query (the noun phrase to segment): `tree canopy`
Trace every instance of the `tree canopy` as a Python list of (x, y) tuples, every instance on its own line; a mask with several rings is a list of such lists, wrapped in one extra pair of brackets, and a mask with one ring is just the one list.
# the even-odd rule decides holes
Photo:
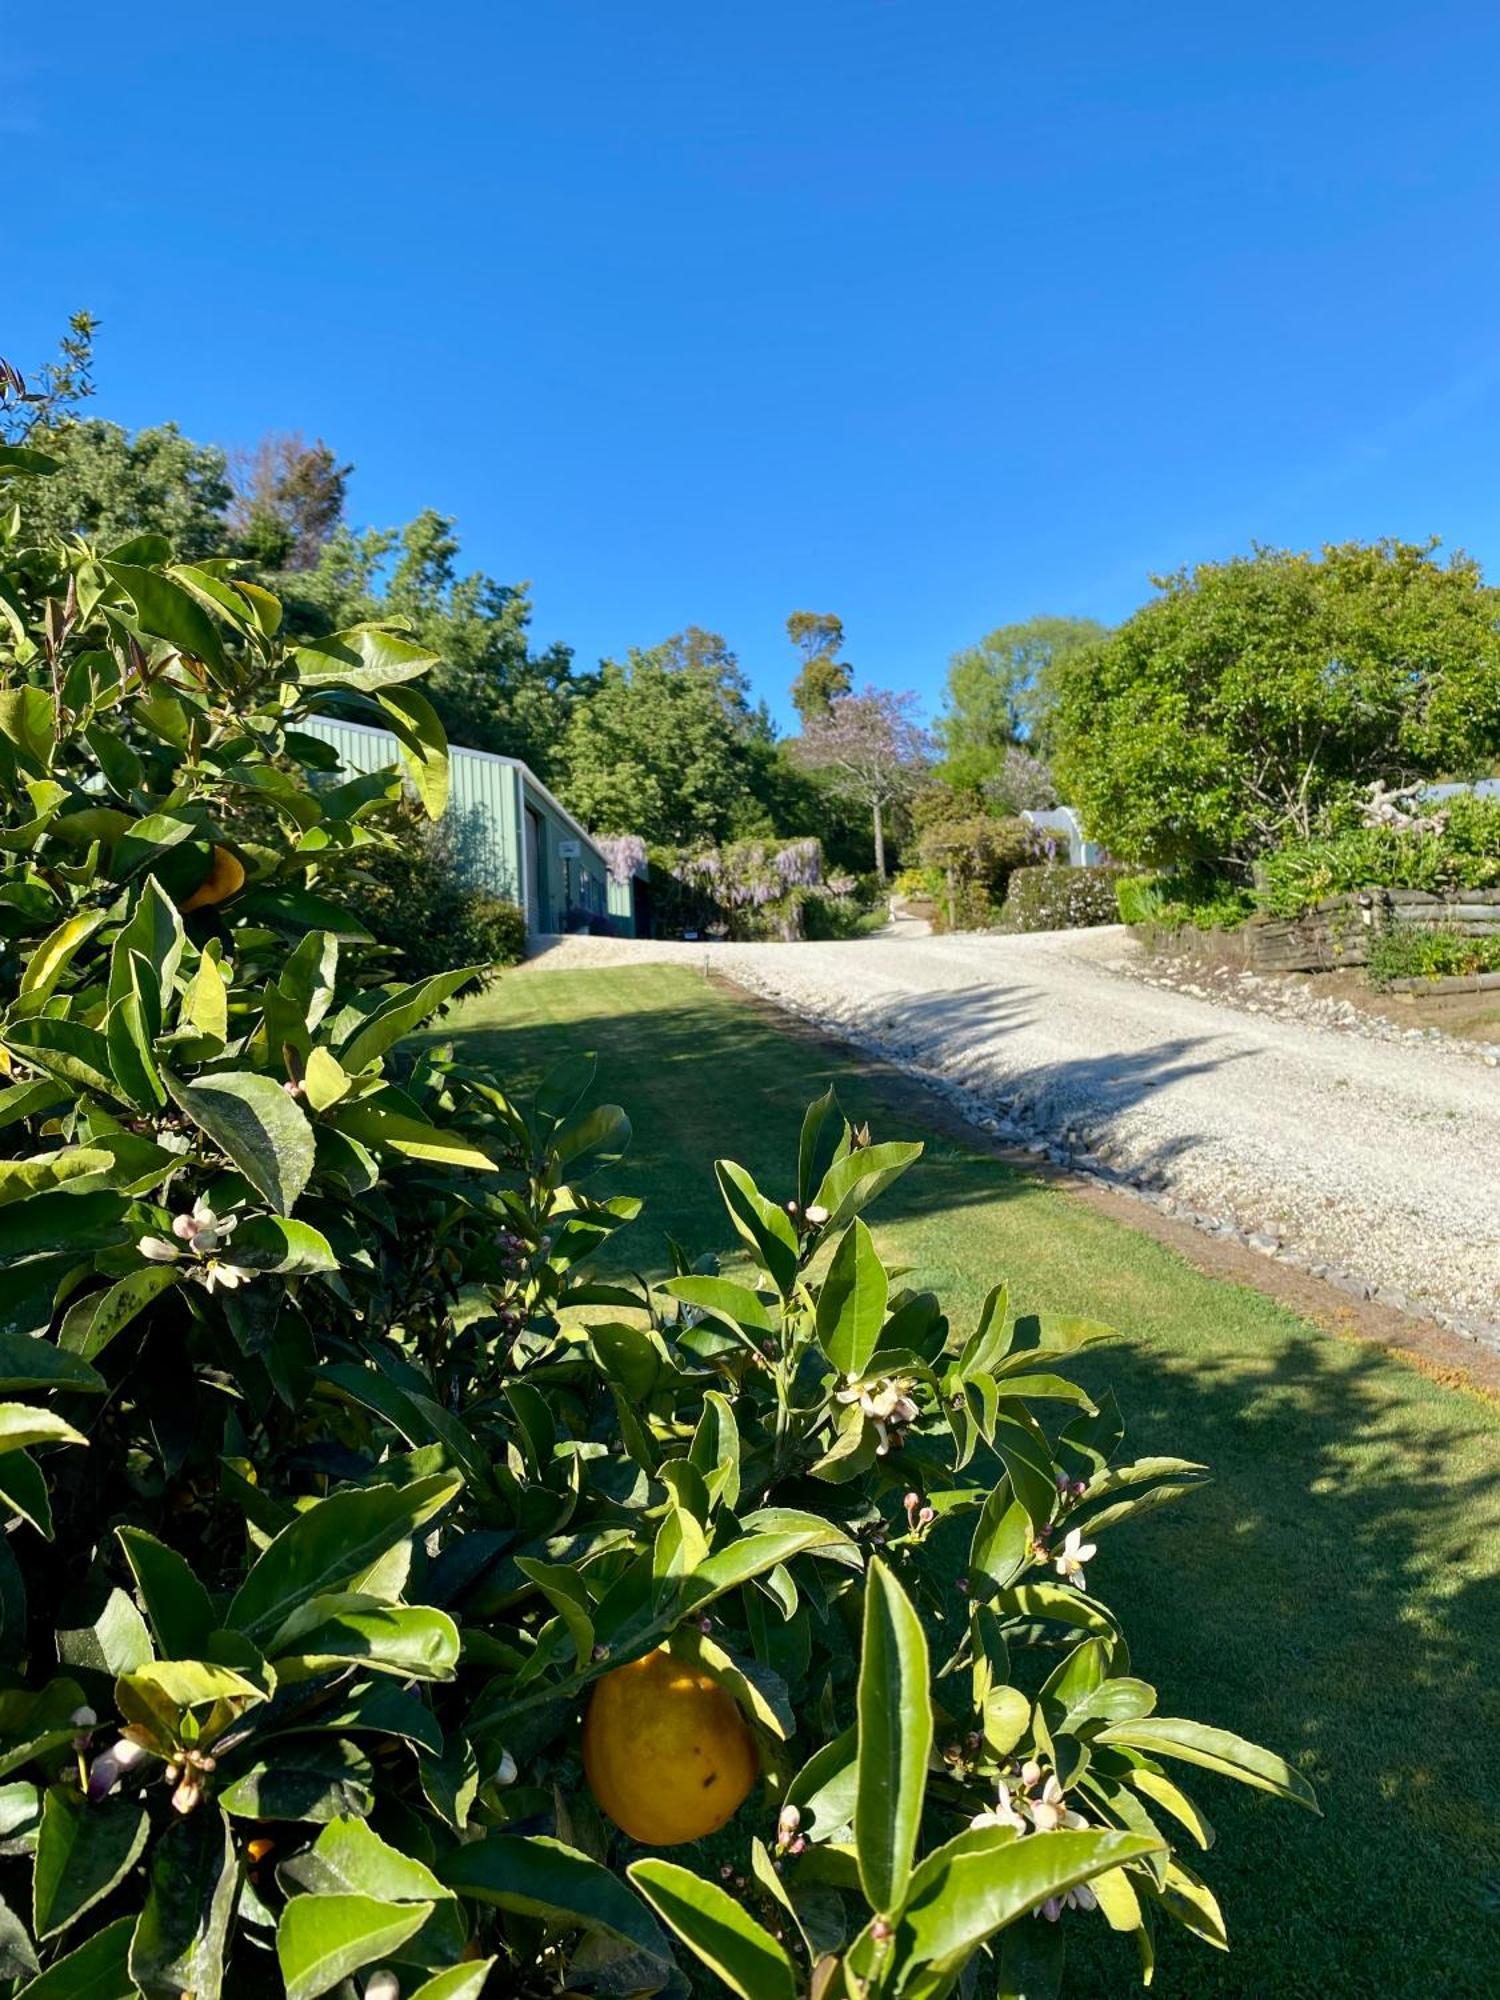
[(867, 687), (859, 693), (845, 695), (831, 703), (826, 713), (811, 720), (790, 749), (804, 768), (818, 774), (832, 792), (862, 804), (871, 814), (877, 874), (885, 879), (885, 818), (890, 807), (913, 792), (930, 763), (930, 740), (915, 718), (917, 695)]
[(1500, 639), (1496, 627), (1497, 598), (1472, 560), (1460, 554), (1439, 562), (1435, 542), (1327, 545), (1317, 556), (1269, 548), (1157, 580), (1159, 594), (1103, 642), (1074, 657), (1060, 677), (1056, 766), (1063, 795), (1081, 810), (1090, 833), (1121, 857), (1159, 862), (1202, 860), (1247, 862), (1286, 835), (1307, 836), (1327, 805), (1375, 782), (1470, 774), (1500, 750)]
[(851, 665), (838, 657), (845, 643), (843, 621), (835, 615), (796, 610), (785, 620), (788, 636), (804, 662), (791, 687), (792, 704), (804, 724), (826, 715), (833, 701), (852, 692), (853, 678)]
[(1106, 627), (1089, 618), (1040, 616), (997, 628), (974, 645), (955, 653), (950, 661), (943, 712), (934, 730), (943, 755), (944, 777), (960, 789), (977, 789), (1002, 772), (1008, 747), (1022, 743), (1044, 760), (1052, 749), (1053, 719), (1059, 676), (1073, 658), (1108, 635)]

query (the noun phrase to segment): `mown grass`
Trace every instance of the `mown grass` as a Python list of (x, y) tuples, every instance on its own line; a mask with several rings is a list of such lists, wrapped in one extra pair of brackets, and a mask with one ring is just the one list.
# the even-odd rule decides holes
[[(1079, 1312), (1112, 1322), (1125, 1338), (1092, 1369), (1116, 1388), (1134, 1449), (1207, 1460), (1216, 1483), (1186, 1505), (1149, 1516), (1109, 1537), (1098, 1559), (1097, 1588), (1125, 1616), (1138, 1670), (1160, 1688), (1163, 1708), (1238, 1730), (1292, 1757), (1320, 1789), (1323, 1820), (1203, 1775), (1192, 1787), (1220, 1831), (1202, 1866), (1230, 1921), (1231, 1955), (1171, 1936), (1152, 1991), (1164, 2000), (1331, 2000), (1500, 1994), (1500, 1412), (1479, 1397), (1427, 1378), (1371, 1346), (1333, 1339), (1258, 1293), (1202, 1276), (1170, 1250), (1011, 1168), (940, 1137), (872, 1217), (884, 1249), (917, 1269), (961, 1324), (999, 1276), (1025, 1306)], [(677, 967), (515, 977), (457, 1018), (519, 1087), (571, 1053), (598, 1051), (601, 1093), (628, 1108), (636, 1142), (613, 1184), (648, 1195), (644, 1219), (619, 1239), (619, 1262), (659, 1271), (668, 1231), (695, 1252), (731, 1244), (710, 1171), (715, 1155), (730, 1154), (781, 1194), (803, 1106), (832, 1079), (851, 1115), (869, 1119), (879, 1136), (923, 1136), (875, 1071), (778, 1030), (768, 1018)], [(1072, 2000), (1134, 1989), (1134, 1954), (1096, 1919), (1071, 1919)]]

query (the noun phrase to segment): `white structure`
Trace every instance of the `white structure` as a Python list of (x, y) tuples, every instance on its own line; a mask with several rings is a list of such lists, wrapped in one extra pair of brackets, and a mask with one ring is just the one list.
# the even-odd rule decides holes
[(1105, 859), (1104, 849), (1098, 844), (1088, 841), (1084, 835), (1081, 822), (1075, 810), (1064, 805), (1045, 811), (1024, 811), (1020, 816), (1032, 826), (1053, 836), (1060, 850), (1066, 843), (1068, 862), (1075, 866), (1093, 866)]

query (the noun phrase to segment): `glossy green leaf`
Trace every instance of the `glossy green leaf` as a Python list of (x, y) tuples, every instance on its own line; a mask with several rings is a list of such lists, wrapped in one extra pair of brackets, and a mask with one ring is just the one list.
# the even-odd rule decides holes
[(411, 1680), (451, 1680), (457, 1668), (460, 1648), (458, 1629), (447, 1613), (426, 1605), (398, 1605), (350, 1594), (311, 1597), (267, 1647), (281, 1679), (288, 1682), (349, 1664)]
[(365, 1817), (374, 1805), (373, 1768), (367, 1756), (348, 1739), (298, 1735), (276, 1739), (266, 1747), (266, 1756), (219, 1789), (218, 1801), (226, 1813), (250, 1820), (324, 1823), (351, 1816)]
[(0, 1403), (0, 1454), (24, 1450), (41, 1443), (87, 1444), (87, 1438), (55, 1412), (19, 1403)]
[(137, 2000), (137, 1990), (128, 1968), (128, 1955), (136, 1919), (129, 1915), (119, 1918), (51, 1966), (17, 1994), (17, 2000)]
[(239, 1867), (228, 1821), (212, 1802), (204, 1801), (190, 1815), (170, 1826), (153, 1850), (148, 1890), (131, 1945), (128, 1969), (146, 2000), (178, 2000), (189, 1993), (196, 2000), (219, 2000), (224, 1991), (225, 1952), (239, 1889)]
[(1318, 1812), (1316, 1794), (1307, 1780), (1281, 1757), (1230, 1732), (1188, 1720), (1165, 1717), (1151, 1717), (1110, 1725), (1099, 1731), (1094, 1741), (1138, 1750), (1152, 1757), (1167, 1757), (1188, 1761)]
[(288, 1901), (277, 1926), (276, 1947), (287, 2000), (315, 2000), (364, 1967), (391, 1956), (424, 1925), (433, 1908), (430, 1903), (397, 1904), (362, 1895), (298, 1895)]
[(357, 1894), (388, 1902), (437, 1902), (452, 1893), (423, 1862), (391, 1846), (358, 1817), (341, 1817), (326, 1825), (311, 1848), (284, 1865), (281, 1873), (300, 1888), (315, 1894)]
[(76, 913), (57, 926), (35, 949), (28, 959), (20, 980), (20, 994), (36, 1001), (44, 1000), (55, 988), (61, 976), (77, 952), (105, 920), (105, 912), (100, 909)]
[(378, 689), (419, 678), (439, 664), (438, 657), (427, 648), (400, 635), (371, 626), (356, 626), (298, 647), (292, 658), (302, 687), (309, 689), (342, 686), (373, 694)]
[(854, 1824), (861, 1882), (868, 1900), (876, 1912), (895, 1912), (904, 1897), (917, 1842), (933, 1735), (928, 1650), (919, 1618), (896, 1579), (878, 1558), (872, 1558), (866, 1577), (862, 1649), (857, 1696), (858, 1768)]
[(459, 1492), (463, 1481), (447, 1473), (422, 1479), (403, 1487), (386, 1486), (335, 1493), (298, 1515), (261, 1555), (231, 1602), (226, 1623), (260, 1643), (266, 1642), (307, 1599), (346, 1587), (398, 1542), (404, 1540), (445, 1508)]
[(218, 1622), (209, 1597), (184, 1557), (140, 1528), (122, 1525), (115, 1532), (128, 1561), (161, 1654), (165, 1659), (186, 1660), (201, 1657)]
[(144, 1264), (105, 1290), (89, 1293), (70, 1306), (59, 1331), (59, 1347), (85, 1361), (92, 1360), (149, 1305), (181, 1280), (181, 1269), (175, 1265)]
[(430, 701), (416, 687), (405, 685), (383, 687), (374, 694), (401, 746), (402, 761), (428, 817), (434, 821), (441, 818), (448, 804), (450, 776), (447, 740), (443, 725)]
[(924, 1151), (921, 1142), (889, 1142), (853, 1151), (829, 1167), (814, 1198), (814, 1204), (828, 1210), (829, 1219), (824, 1229), (829, 1232), (838, 1229), (895, 1181)]
[(304, 1113), (274, 1078), (250, 1072), (222, 1072), (201, 1076), (196, 1083), (185, 1083), (167, 1075), (166, 1084), (179, 1107), (213, 1141), (278, 1212), (289, 1212), (303, 1191), (314, 1165), (314, 1137)]
[(885, 1317), (889, 1295), (889, 1280), (864, 1221), (856, 1219), (840, 1240), (825, 1274), (816, 1309), (816, 1327), (819, 1344), (831, 1363), (845, 1376), (858, 1380), (864, 1374), (878, 1342)]
[(41, 1389), (53, 1389), (87, 1393), (101, 1393), (106, 1386), (102, 1377), (77, 1355), (62, 1350), (47, 1341), (13, 1333), (0, 1333), (0, 1394)]
[(129, 594), (141, 630), (214, 667), (222, 670), (226, 660), (218, 625), (194, 595), (157, 569), (107, 561), (102, 565), (109, 577)]
[(74, 1787), (55, 1785), (46, 1792), (33, 1872), (33, 1920), (38, 1941), (59, 1934), (110, 1892), (134, 1864), (145, 1845), (150, 1823), (145, 1806), (133, 1799), (109, 1798), (89, 1804)]
[(734, 1225), (783, 1297), (789, 1296), (795, 1284), (800, 1259), (796, 1232), (787, 1214), (764, 1197), (747, 1171), (732, 1161), (720, 1159), (714, 1165), (722, 1196)]
[(614, 1873), (566, 1844), (547, 1837), (491, 1833), (444, 1853), (435, 1865), (440, 1879), (458, 1894), (560, 1925), (602, 1932), (664, 1961), (671, 1957), (667, 1940), (643, 1905)]
[(469, 966), (429, 977), (388, 997), (367, 1017), (337, 1052), (343, 1070), (354, 1075), (380, 1059), (387, 1051), (431, 1017), (442, 1006), (482, 973), (483, 967)]
[(798, 1982), (791, 1962), (780, 1945), (722, 1887), (677, 1864), (653, 1857), (632, 1862), (626, 1873), (659, 1916), (724, 1985), (743, 2000), (797, 2000)]
[(499, 1171), (494, 1161), (462, 1136), (402, 1113), (385, 1109), (376, 1101), (336, 1105), (331, 1115), (338, 1131), (373, 1148), (451, 1168), (490, 1172)]

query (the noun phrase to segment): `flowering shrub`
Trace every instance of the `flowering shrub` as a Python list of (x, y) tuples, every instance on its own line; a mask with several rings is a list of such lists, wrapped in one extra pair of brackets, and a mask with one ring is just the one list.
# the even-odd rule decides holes
[(1011, 876), (1004, 917), (1007, 929), (1030, 931), (1112, 924), (1120, 920), (1116, 896), (1116, 883), (1125, 871), (1115, 862), (1083, 867), (1054, 863), (1017, 868)]
[(1438, 813), (1414, 826), (1335, 824), (1325, 836), (1288, 843), (1266, 855), (1263, 863), (1264, 905), (1273, 915), (1294, 916), (1328, 896), (1372, 887), (1407, 888), (1432, 892), (1490, 887), (1500, 883), (1500, 800), (1460, 793), (1444, 800)]
[[(1, 1977), (19, 1994), (446, 2000), (583, 1991), (681, 1994), (694, 1957), (740, 1995), (942, 1995), (982, 1956), (990, 1982), (1056, 1981), (1070, 1925), (1101, 1921), (1134, 1936), (1147, 1967), (1165, 1922), (1223, 1943), (1214, 1895), (1176, 1850), (1208, 1829), (1165, 1765), (1178, 1759), (1311, 1804), (1300, 1774), (1226, 1732), (1159, 1715), (1094, 1581), (1131, 1514), (1192, 1490), (1201, 1467), (1120, 1457), (1121, 1420), (1071, 1375), (1103, 1328), (1012, 1314), (999, 1290), (970, 1330), (886, 1269), (862, 1215), (920, 1151), (851, 1130), (830, 1094), (810, 1108), (783, 1201), (725, 1160), (717, 1176), (745, 1265), (687, 1264), (652, 1288), (598, 1281), (586, 1262), (640, 1206), (586, 1187), (629, 1143), (624, 1113), (587, 1103), (592, 1066), (573, 1064), (525, 1100), (423, 1031), (474, 970), (392, 983), (340, 890), (398, 822), (395, 771), (320, 789), (306, 715), (331, 706), (387, 719), (430, 812), (445, 798), (445, 746), (417, 683), (430, 661), (404, 634), (366, 626), (293, 648), (266, 593), (142, 539), (116, 551), (26, 540), (23, 509), (6, 511), (0, 564), (0, 1448)], [(757, 1737), (761, 1783), (725, 1834), (744, 1858), (746, 1892), (626, 1844), (578, 1783), (580, 1717), (595, 1681), (665, 1644), (733, 1696)], [(46, 461), (1, 449), (12, 490)]]
[[(657, 851), (652, 879), (653, 901), (659, 928), (670, 932), (689, 929), (720, 934), (739, 941), (763, 938), (797, 939), (804, 934), (804, 912), (814, 905), (850, 904), (860, 886), (852, 877), (825, 878), (821, 843), (811, 836), (781, 843), (752, 838), (715, 848)], [(837, 929), (834, 923), (816, 928)]]

